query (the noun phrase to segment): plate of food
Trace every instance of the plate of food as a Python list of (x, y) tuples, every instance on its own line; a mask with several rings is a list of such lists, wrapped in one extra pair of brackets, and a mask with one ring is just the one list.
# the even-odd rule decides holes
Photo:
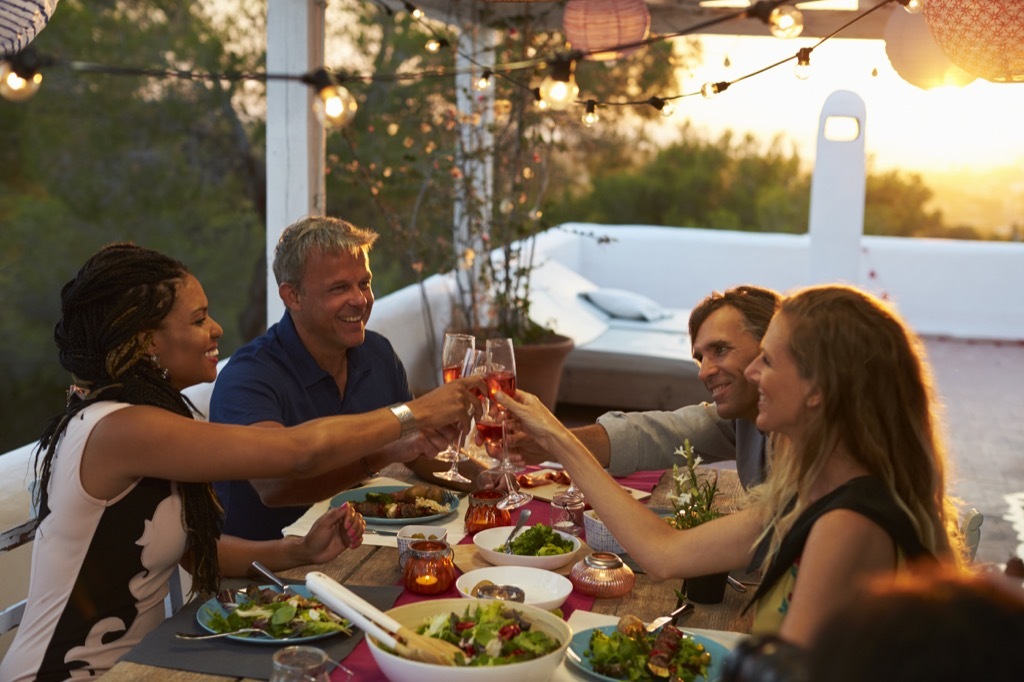
[(198, 624), (209, 633), (235, 632), (243, 628), (259, 628), (266, 634), (246, 633), (225, 637), (236, 641), (263, 644), (299, 643), (313, 641), (340, 634), (352, 634), (349, 622), (335, 614), (310, 594), (307, 588), (301, 585), (291, 586), (295, 593), (281, 593), (276, 587), (251, 585), (244, 590), (226, 590), (202, 604), (196, 614)]
[(368, 523), (391, 525), (408, 525), (411, 520), (421, 523), (440, 519), (458, 510), (459, 498), (452, 492), (435, 486), (423, 485), (404, 486), (400, 485), (384, 485), (359, 488), (343, 492), (333, 497), (330, 503), (331, 508), (337, 507), (349, 501)]
[(568, 664), (589, 678), (603, 682), (620, 682), (625, 680), (650, 681), (672, 678), (696, 682), (707, 682), (719, 679), (728, 650), (725, 646), (709, 638), (668, 625), (664, 626), (653, 633), (647, 633), (644, 623), (635, 617), (625, 616), (618, 624), (587, 629), (574, 634), (566, 654)]
[(582, 545), (581, 540), (570, 534), (555, 530), (545, 524), (536, 524), (520, 531), (512, 541), (512, 554), (506, 554), (501, 549), (506, 539), (513, 530), (514, 526), (502, 526), (484, 530), (477, 533), (473, 539), (479, 553), (486, 561), (493, 565), (524, 566), (548, 570), (558, 569), (571, 562)]

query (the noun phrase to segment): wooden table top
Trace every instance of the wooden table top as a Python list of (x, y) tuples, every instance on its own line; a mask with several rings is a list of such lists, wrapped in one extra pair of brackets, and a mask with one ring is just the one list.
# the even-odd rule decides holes
[[(319, 570), (341, 583), (357, 585), (400, 585), (402, 577), (397, 548), (365, 545), (353, 550), (347, 550), (327, 564), (297, 567), (280, 573), (284, 578), (303, 579), (308, 571)], [(633, 590), (622, 598), (595, 600), (589, 611), (614, 616), (634, 615), (646, 622), (671, 611), (677, 603), (676, 590), (681, 588), (681, 580), (654, 581), (645, 574), (638, 572)], [(702, 604), (677, 623), (684, 628), (697, 628), (746, 633), (750, 631), (753, 610), (741, 614), (754, 590), (743, 593), (727, 587), (723, 603), (711, 605)], [(240, 679), (156, 667), (120, 661), (103, 679), (114, 682), (136, 680), (166, 680), (174, 682), (211, 682)], [(722, 504), (730, 504), (740, 493), (741, 489), (734, 470), (722, 470), (719, 475)], [(667, 471), (654, 490), (648, 503), (654, 507), (670, 507), (667, 496), (671, 492), (670, 477)], [(389, 466), (382, 474), (395, 478), (409, 478), (408, 469)]]

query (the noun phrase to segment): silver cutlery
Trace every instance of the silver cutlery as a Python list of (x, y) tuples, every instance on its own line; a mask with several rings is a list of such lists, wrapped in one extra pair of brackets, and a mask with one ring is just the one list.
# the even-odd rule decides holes
[(520, 514), (516, 524), (512, 531), (509, 535), (504, 544), (503, 550), (505, 554), (513, 554), (511, 544), (514, 537), (519, 531), (532, 514), (531, 510), (527, 509), (523, 509)]
[(300, 594), (290, 585), (281, 580), (278, 576), (263, 565), (258, 561), (253, 561), (251, 565), (258, 572), (269, 580), (280, 589), (282, 593), (286, 593), (296, 595)]
[(689, 613), (695, 609), (694, 604), (690, 602), (685, 602), (679, 607), (667, 615), (659, 617), (650, 622), (646, 627), (647, 632), (652, 633), (664, 625), (672, 621), (677, 617)]
[(368, 527), (363, 530), (364, 534), (372, 535), (389, 536), (397, 536), (399, 532), (386, 531), (374, 529)]
[(738, 592), (743, 593), (747, 592), (747, 587), (741, 582), (734, 578), (729, 574), (727, 577), (727, 584), (733, 588)]
[(182, 632), (178, 632), (174, 635), (179, 639), (190, 640), (206, 640), (245, 634), (255, 634), (257, 633), (270, 640), (285, 640), (295, 635), (290, 635), (283, 637), (273, 637), (264, 630), (257, 628), (242, 628), (234, 631), (217, 633), (202, 634), (198, 634)]

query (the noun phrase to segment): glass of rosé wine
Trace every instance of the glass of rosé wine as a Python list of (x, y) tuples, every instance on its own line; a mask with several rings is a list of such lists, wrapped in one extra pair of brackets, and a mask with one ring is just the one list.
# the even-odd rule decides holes
[(493, 400), (499, 390), (511, 396), (515, 396), (516, 384), (516, 373), (514, 353), (511, 339), (503, 338), (486, 340), (486, 372), (484, 377), (488, 387), (488, 392), (491, 403), (487, 412), (477, 423), (478, 433), (485, 442), (495, 446), (500, 438), (501, 460), (498, 467), (503, 481), (502, 487), (506, 488), (508, 492), (507, 497), (498, 506), (507, 509), (513, 509), (524, 505), (533, 499), (532, 495), (521, 491), (514, 475), (516, 468), (509, 459), (508, 444), (508, 422), (506, 412)]
[[(472, 363), (475, 358), (475, 337), (467, 334), (447, 333), (445, 337), (442, 355), (443, 382), (447, 383), (468, 375), (473, 371)], [(464, 483), (470, 483), (470, 479), (460, 474), (458, 470), (458, 465), (461, 460), (469, 458), (462, 452), (464, 432), (460, 431), (456, 440), (450, 443), (447, 448), (437, 454), (436, 459), (442, 461), (450, 463), (450, 468), (444, 471), (434, 472), (434, 476), (449, 481)]]

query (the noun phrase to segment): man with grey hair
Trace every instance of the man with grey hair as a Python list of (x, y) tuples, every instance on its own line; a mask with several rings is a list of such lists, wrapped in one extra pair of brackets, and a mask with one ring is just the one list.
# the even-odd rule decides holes
[[(210, 410), (210, 421), (270, 427), (286, 427), (329, 415), (361, 413), (412, 400), (405, 369), (387, 338), (365, 328), (373, 307), (369, 253), (378, 233), (331, 217), (308, 217), (285, 229), (275, 250), (273, 269), (286, 310), (279, 322), (234, 353), (215, 383)], [(254, 539), (280, 538), (281, 529), (297, 520), (310, 504), (327, 498), (359, 482), (390, 463), (409, 461), (420, 455), (437, 455), (452, 434), (417, 431), (390, 446), (317, 479), (289, 480), (266, 479), (219, 482), (215, 487), (225, 509), (224, 533)]]

